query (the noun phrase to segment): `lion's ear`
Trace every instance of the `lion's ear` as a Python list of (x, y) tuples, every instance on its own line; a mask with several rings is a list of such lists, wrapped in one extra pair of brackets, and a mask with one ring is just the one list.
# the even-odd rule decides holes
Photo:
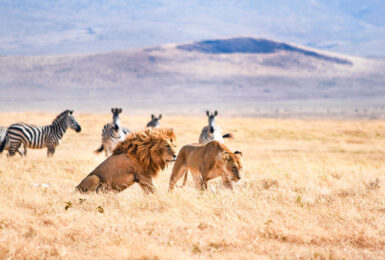
[(237, 156), (239, 158), (243, 157), (242, 156), (242, 152), (238, 151), (236, 151), (234, 152), (235, 156)]
[(230, 158), (230, 156), (228, 152), (224, 151), (222, 154), (222, 158), (225, 160), (229, 160)]

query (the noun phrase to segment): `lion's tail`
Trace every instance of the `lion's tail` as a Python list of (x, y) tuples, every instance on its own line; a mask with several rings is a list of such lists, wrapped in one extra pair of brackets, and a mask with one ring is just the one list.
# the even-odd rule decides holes
[(102, 143), (99, 149), (98, 147), (98, 149), (93, 152), (97, 154), (98, 154), (102, 152), (104, 150), (104, 146)]
[(221, 137), (226, 138), (233, 139), (234, 137), (235, 136), (231, 133), (228, 133), (224, 135)]

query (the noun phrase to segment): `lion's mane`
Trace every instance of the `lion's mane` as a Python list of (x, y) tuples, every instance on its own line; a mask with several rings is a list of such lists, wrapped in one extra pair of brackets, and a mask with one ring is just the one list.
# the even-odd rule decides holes
[(134, 157), (142, 166), (144, 171), (143, 174), (149, 174), (154, 177), (159, 171), (164, 169), (167, 163), (161, 156), (161, 149), (163, 141), (167, 141), (171, 143), (174, 143), (176, 139), (173, 129), (167, 128), (148, 128), (144, 130), (136, 131), (129, 133), (124, 141), (118, 144), (118, 146), (114, 149), (113, 154), (117, 155), (125, 153)]

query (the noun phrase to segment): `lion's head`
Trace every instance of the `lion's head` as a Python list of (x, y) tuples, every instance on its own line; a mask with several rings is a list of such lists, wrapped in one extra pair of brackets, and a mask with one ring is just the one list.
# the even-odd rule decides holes
[(240, 175), (241, 169), (242, 171), (242, 166), (240, 158), (242, 157), (242, 153), (238, 151), (236, 151), (233, 153), (229, 151), (223, 151), (222, 156), (225, 163), (223, 167), (225, 171), (233, 181), (237, 182), (241, 179)]
[(128, 134), (125, 140), (116, 147), (113, 153), (115, 155), (126, 153), (136, 158), (143, 168), (144, 174), (148, 174), (154, 177), (161, 169), (162, 171), (169, 162), (175, 161), (176, 157), (175, 150), (174, 152), (176, 137), (174, 132), (172, 129), (164, 128), (148, 128), (144, 130), (132, 132)]

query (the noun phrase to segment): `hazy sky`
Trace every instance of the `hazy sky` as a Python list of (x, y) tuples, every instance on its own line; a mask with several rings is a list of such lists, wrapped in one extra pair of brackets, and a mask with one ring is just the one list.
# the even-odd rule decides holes
[(225, 37), (247, 36), (268, 38), (274, 40), (285, 41), (336, 52), (362, 56), (385, 56), (385, 0), (338, 0), (280, 1), (276, 0), (262, 1), (236, 0), (232, 1), (206, 0), (184, 1), (170, 0), (139, 0), (135, 1), (105, 0), (86, 0), (82, 1), (62, 0), (33, 0), (28, 1), (8, 0), (0, 0), (0, 55), (27, 54), (56, 54), (102, 52), (137, 47), (145, 47), (171, 43), (180, 43)]

